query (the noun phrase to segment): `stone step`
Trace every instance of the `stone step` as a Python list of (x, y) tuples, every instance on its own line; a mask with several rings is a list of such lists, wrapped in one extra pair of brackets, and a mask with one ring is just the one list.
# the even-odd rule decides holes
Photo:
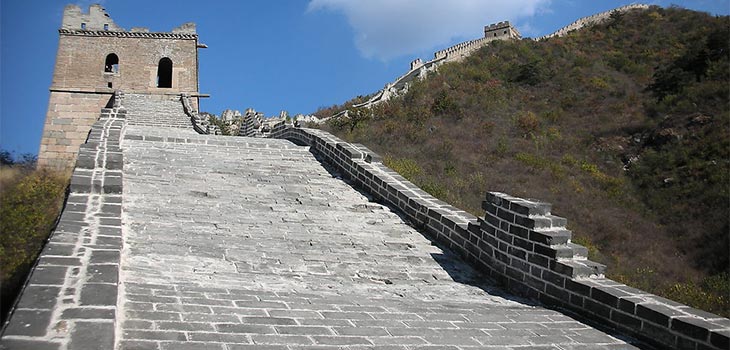
[(192, 123), (189, 116), (185, 113), (182, 103), (178, 97), (154, 95), (130, 94), (126, 94), (123, 104), (127, 110), (127, 118), (128, 124), (133, 125), (180, 128), (192, 128)]

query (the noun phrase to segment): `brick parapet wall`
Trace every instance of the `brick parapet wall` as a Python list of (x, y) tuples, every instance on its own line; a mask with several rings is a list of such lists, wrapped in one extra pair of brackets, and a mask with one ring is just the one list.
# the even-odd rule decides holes
[(283, 123), (272, 128), (271, 137), (289, 139), (300, 144), (309, 145), (314, 153), (336, 168), (344, 178), (371, 195), (374, 199), (398, 209), (413, 225), (421, 228), (434, 240), (451, 249), (467, 261), (517, 294), (535, 299), (547, 305), (566, 309), (624, 333), (661, 347), (688, 349), (728, 349), (730, 345), (730, 320), (662, 298), (603, 277), (604, 266), (588, 260), (586, 248), (571, 242), (571, 232), (565, 228), (568, 220), (551, 214), (550, 204), (511, 196), (495, 192), (488, 193), (483, 204), (486, 213), (480, 219), (433, 197), (384, 165), (379, 156), (362, 145), (347, 143), (324, 131), (313, 129), (295, 128)]

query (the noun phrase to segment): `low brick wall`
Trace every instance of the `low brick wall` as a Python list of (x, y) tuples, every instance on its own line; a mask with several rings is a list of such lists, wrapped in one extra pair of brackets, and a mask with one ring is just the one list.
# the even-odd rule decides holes
[(570, 242), (571, 232), (566, 229), (567, 220), (551, 214), (551, 204), (523, 199), (496, 192), (487, 193), (483, 206), (485, 213), (483, 217), (478, 218), (433, 197), (384, 165), (379, 156), (362, 145), (348, 143), (322, 130), (297, 128), (280, 123), (272, 130), (271, 137), (287, 139), (310, 146), (313, 152), (335, 167), (343, 177), (381, 202), (399, 209), (414, 225), (423, 229), (431, 238), (454, 251), (467, 261), (517, 294), (535, 299), (547, 305), (564, 308), (657, 346), (684, 349), (728, 349), (730, 345), (730, 320), (618, 283), (603, 276), (604, 266), (588, 260), (586, 248)]

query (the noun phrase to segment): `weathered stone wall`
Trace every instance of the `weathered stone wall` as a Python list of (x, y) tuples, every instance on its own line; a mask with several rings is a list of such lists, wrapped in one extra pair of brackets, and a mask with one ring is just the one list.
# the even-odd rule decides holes
[[(194, 93), (198, 91), (197, 56), (197, 36), (190, 35), (190, 38), (176, 37), (162, 33), (126, 33), (70, 31), (60, 33), (58, 51), (51, 89), (88, 90), (110, 91), (116, 88), (127, 92), (146, 93), (176, 93), (183, 92)], [(169, 58), (173, 61), (172, 88), (157, 88), (158, 64), (163, 57)], [(119, 57), (118, 72), (104, 72), (106, 56), (113, 53)], [(108, 83), (112, 84), (110, 89)]]
[(481, 271), (499, 281), (515, 293), (538, 300), (544, 304), (573, 311), (587, 318), (663, 348), (700, 349), (727, 349), (730, 345), (730, 320), (662, 298), (603, 277), (604, 266), (588, 260), (586, 248), (570, 242), (571, 232), (565, 229), (568, 220), (551, 214), (551, 205), (493, 192), (487, 194), (483, 205), (485, 212), (483, 217), (478, 218), (433, 197), (381, 163), (379, 156), (361, 145), (347, 143), (322, 130), (294, 128), (282, 122), (273, 129), (271, 137), (285, 138), (311, 147), (311, 150), (337, 169), (345, 178), (377, 200), (398, 209), (414, 226), (422, 228), (436, 241), (452, 250)]
[(102, 108), (108, 106), (112, 103), (113, 97), (112, 93), (90, 93), (55, 91), (50, 92), (49, 105), (38, 156), (38, 162), (39, 166), (59, 168), (66, 168), (72, 166), (79, 150), (79, 146), (85, 142), (91, 127), (99, 117)]

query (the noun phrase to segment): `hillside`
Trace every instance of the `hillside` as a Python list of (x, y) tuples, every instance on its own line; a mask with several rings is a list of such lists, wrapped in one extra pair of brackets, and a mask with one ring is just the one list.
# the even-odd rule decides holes
[[(479, 216), (485, 191), (497, 191), (552, 202), (555, 214), (568, 218), (576, 242), (589, 247), (592, 259), (609, 265), (609, 278), (713, 312), (730, 317), (729, 214), (730, 204), (730, 19), (682, 9), (653, 7), (649, 10), (612, 16), (609, 22), (544, 41), (493, 42), (461, 63), (448, 63), (427, 79), (414, 83), (406, 94), (369, 110), (351, 111), (349, 119), (333, 120), (323, 127), (347, 141), (362, 143), (385, 156), (388, 165), (432, 194)], [(324, 118), (362, 98), (314, 113)]]

